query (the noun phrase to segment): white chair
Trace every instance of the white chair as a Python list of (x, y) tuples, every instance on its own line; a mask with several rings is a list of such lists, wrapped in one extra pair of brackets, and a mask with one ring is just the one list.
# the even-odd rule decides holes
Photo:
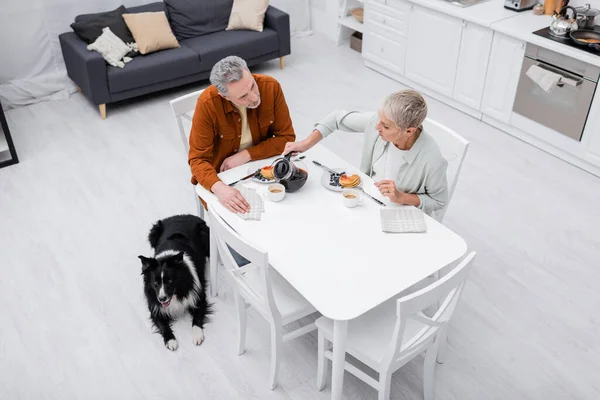
[[(221, 259), (234, 288), (239, 320), (239, 331), (238, 354), (243, 354), (245, 350), (246, 324), (246, 309), (251, 306), (263, 317), (268, 321), (271, 327), (271, 365), (269, 377), (269, 386), (272, 391), (277, 384), (280, 359), (280, 350), (282, 343), (299, 337), (316, 329), (315, 323), (311, 323), (302, 327), (284, 334), (282, 327), (316, 312), (315, 308), (302, 296), (276, 271), (269, 266), (267, 253), (253, 247), (237, 235), (224, 220), (209, 207), (209, 216)], [(239, 268), (230, 251), (229, 246), (251, 263)]]
[(442, 155), (448, 162), (447, 176), (449, 193), (448, 196), (448, 203), (444, 209), (439, 211), (434, 214), (434, 218), (441, 223), (452, 198), (465, 157), (469, 146), (469, 142), (452, 130), (438, 122), (428, 118), (423, 122), (424, 130), (433, 137), (440, 148)]
[[(191, 123), (197, 100), (204, 89), (180, 97), (170, 101), (171, 107), (176, 119), (187, 158), (189, 151), (189, 130), (186, 130), (183, 124), (183, 119), (187, 120)], [(204, 209), (194, 189), (194, 196), (197, 208), (198, 216), (204, 220)]]
[[(386, 400), (390, 399), (391, 374), (426, 350), (424, 368), (424, 400), (433, 400), (434, 367), (440, 340), (447, 328), (448, 323), (455, 309), (464, 287), (475, 253), (473, 251), (451, 272), (432, 284), (414, 293), (386, 302), (348, 323), (348, 330), (346, 352), (377, 372), (379, 376), (379, 381), (373, 378), (352, 364), (346, 362), (345, 369), (379, 391), (379, 400)], [(317, 388), (323, 390), (326, 374), (326, 359), (332, 359), (332, 350), (326, 350), (327, 343), (333, 340), (333, 321), (322, 316), (316, 322), (318, 329), (318, 365)], [(442, 304), (433, 317), (426, 316), (422, 311), (441, 300)]]

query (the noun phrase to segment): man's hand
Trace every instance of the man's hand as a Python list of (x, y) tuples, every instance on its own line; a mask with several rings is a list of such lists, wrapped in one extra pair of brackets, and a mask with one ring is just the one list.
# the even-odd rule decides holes
[(245, 150), (226, 158), (223, 162), (220, 168), (220, 172), (226, 171), (228, 170), (244, 164), (250, 161), (251, 159), (249, 152)]
[(295, 142), (290, 142), (286, 143), (283, 153), (285, 155), (291, 152), (294, 153), (305, 152), (307, 151), (320, 141), (323, 137), (320, 131), (315, 129), (307, 138), (301, 141)]
[(235, 188), (229, 186), (220, 181), (211, 186), (211, 190), (217, 197), (222, 205), (223, 205), (231, 211), (235, 213), (246, 213), (250, 210), (250, 206), (239, 191)]

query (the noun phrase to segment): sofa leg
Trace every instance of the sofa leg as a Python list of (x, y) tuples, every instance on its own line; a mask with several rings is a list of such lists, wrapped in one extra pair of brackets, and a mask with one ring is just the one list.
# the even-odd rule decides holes
[(100, 114), (102, 119), (105, 120), (106, 118), (106, 104), (100, 104), (99, 107)]
[(280, 68), (283, 69), (284, 69), (285, 65), (284, 57), (280, 57)]
[(77, 91), (80, 93), (82, 93), (82, 89), (78, 86), (77, 87)]

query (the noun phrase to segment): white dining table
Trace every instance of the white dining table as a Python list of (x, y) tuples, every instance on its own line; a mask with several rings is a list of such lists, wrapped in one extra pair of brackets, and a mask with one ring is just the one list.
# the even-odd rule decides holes
[[(308, 170), (308, 181), (299, 191), (287, 194), (282, 202), (265, 202), (265, 210), (260, 221), (243, 219), (220, 204), (216, 196), (199, 185), (195, 186), (197, 194), (249, 243), (268, 253), (269, 263), (279, 273), (323, 315), (334, 321), (332, 373), (332, 399), (341, 399), (342, 395), (348, 321), (365, 313), (463, 256), (468, 248), (465, 241), (458, 235), (426, 214), (427, 233), (384, 233), (381, 228), (380, 213), (382, 206), (363, 195), (364, 203), (354, 208), (344, 207), (342, 194), (324, 187), (320, 180), (325, 171), (311, 162), (315, 160), (331, 168), (342, 168), (348, 174), (359, 174), (365, 191), (383, 200), (371, 178), (320, 144), (305, 153), (303, 162)], [(255, 161), (219, 174), (222, 182), (229, 183), (248, 175), (249, 169), (256, 169), (271, 164), (272, 159)], [(265, 193), (268, 185), (247, 179), (243, 184)]]

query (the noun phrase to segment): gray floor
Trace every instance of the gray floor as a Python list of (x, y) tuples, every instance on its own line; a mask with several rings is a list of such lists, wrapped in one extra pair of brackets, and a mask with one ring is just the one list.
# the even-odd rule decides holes
[[(79, 94), (66, 101), (49, 102), (9, 111), (7, 116), (21, 163), (0, 170), (0, 298), (3, 320), (0, 326), (0, 398), (15, 399), (329, 399), (329, 386), (321, 393), (315, 391), (316, 340), (309, 336), (285, 346), (280, 387), (271, 393), (267, 388), (269, 354), (268, 325), (251, 312), (247, 354), (238, 358), (235, 349), (235, 307), (227, 290), (216, 301), (216, 313), (206, 330), (206, 342), (200, 347), (193, 347), (189, 320), (174, 325), (181, 348), (173, 354), (164, 348), (159, 335), (152, 334), (143, 298), (138, 254), (151, 254), (145, 238), (152, 223), (159, 218), (195, 210), (186, 159), (167, 100), (204, 86), (199, 84), (108, 107), (108, 119), (102, 122), (96, 109)], [(450, 330), (449, 360), (437, 368), (435, 391), (437, 400), (600, 399), (600, 350), (598, 332), (600, 236), (599, 179), (431, 99), (430, 116), (450, 126), (472, 141), (455, 196), (444, 221), (478, 253), (475, 267)], [(295, 40), (283, 72), (274, 60), (256, 71), (274, 75), (282, 83), (299, 138), (306, 135), (316, 120), (335, 108), (373, 110), (384, 95), (402, 86), (363, 67), (357, 52), (335, 46), (319, 35)], [(416, 359), (393, 376), (392, 399), (421, 399), (422, 359)], [(336, 135), (326, 141), (329, 147), (356, 163), (359, 137)], [(345, 393), (349, 399), (376, 399), (376, 391), (346, 373)]]

